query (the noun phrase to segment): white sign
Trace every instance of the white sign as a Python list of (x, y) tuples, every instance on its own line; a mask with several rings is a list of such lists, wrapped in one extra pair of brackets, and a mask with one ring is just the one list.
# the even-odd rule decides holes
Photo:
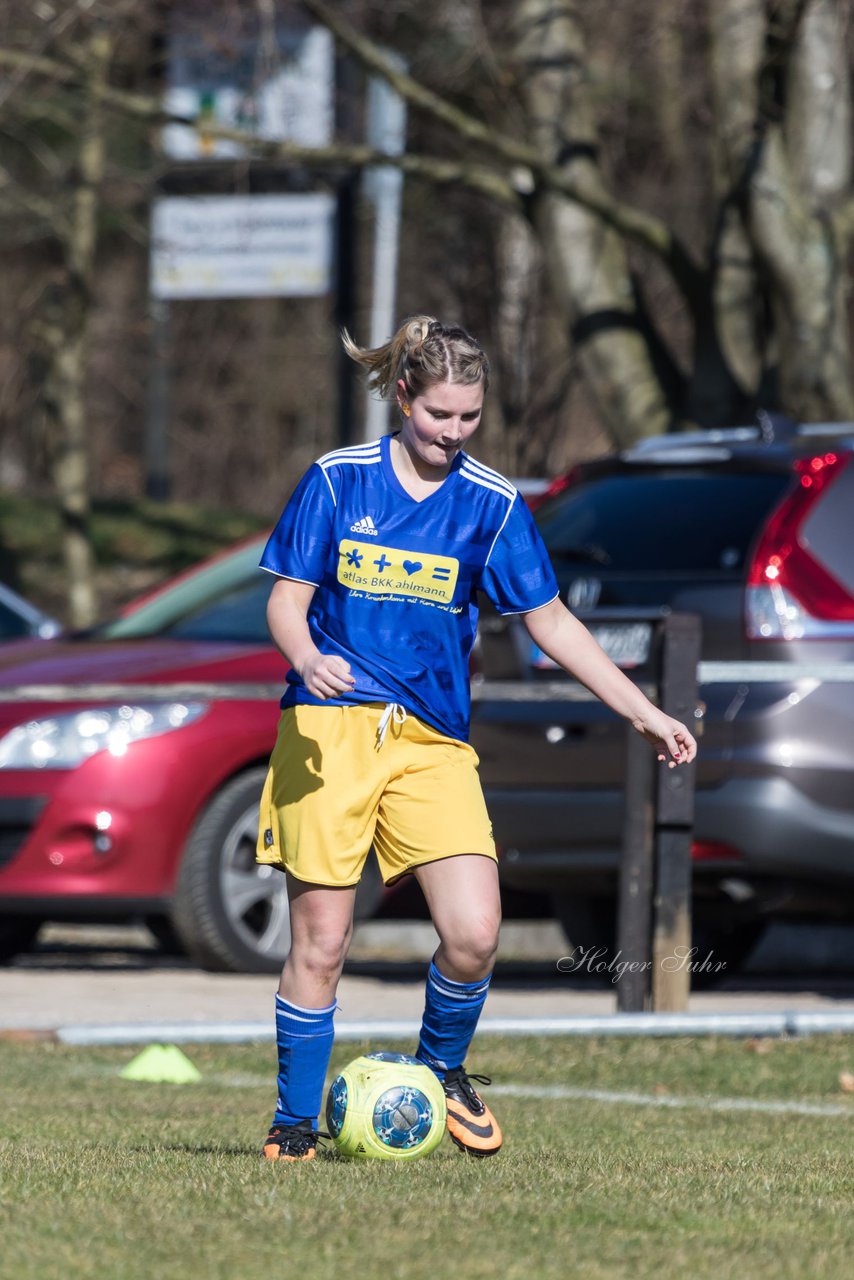
[(220, 41), (189, 32), (174, 35), (170, 42), (169, 81), (163, 106), (169, 114), (196, 121), (195, 126), (169, 124), (162, 130), (162, 145), (167, 156), (180, 161), (245, 157), (247, 150), (238, 143), (211, 138), (207, 130), (216, 125), (249, 131), (267, 140), (288, 140), (311, 148), (329, 145), (333, 135), (334, 40), (329, 30), (317, 26), (301, 36), (285, 31), (277, 32), (273, 53), (258, 37), (227, 32)]
[(325, 194), (167, 197), (155, 201), (152, 212), (151, 295), (159, 299), (224, 298), (278, 296), (319, 296), (331, 288), (332, 233), (336, 199)]

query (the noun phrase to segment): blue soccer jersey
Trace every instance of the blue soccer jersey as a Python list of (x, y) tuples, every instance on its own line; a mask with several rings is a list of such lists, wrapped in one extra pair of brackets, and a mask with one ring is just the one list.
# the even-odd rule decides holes
[(408, 495), (395, 474), (390, 455), (390, 436), (372, 443), (334, 451), (313, 464), (295, 490), (265, 548), (260, 565), (271, 573), (317, 586), (307, 617), (312, 639), (322, 653), (342, 656), (350, 665), (356, 684), (352, 692), (324, 702), (311, 695), (293, 669), (281, 704), (340, 705), (378, 701), (398, 703), (451, 737), (467, 740), (470, 715), (469, 658), (477, 628), (477, 590), (484, 590), (501, 614), (523, 613), (544, 606), (557, 596), (558, 588), (548, 555), (523, 499), (504, 477), (460, 452), (442, 486), (420, 502)]

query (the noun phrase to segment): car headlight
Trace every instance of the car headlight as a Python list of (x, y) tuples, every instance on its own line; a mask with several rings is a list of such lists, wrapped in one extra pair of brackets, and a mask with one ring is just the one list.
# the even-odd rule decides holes
[(114, 706), (97, 706), (73, 712), (63, 713), (19, 725), (0, 738), (0, 769), (73, 769), (99, 751), (107, 750), (114, 756), (123, 756), (132, 742), (181, 729), (200, 717), (209, 708), (207, 703), (171, 702)]

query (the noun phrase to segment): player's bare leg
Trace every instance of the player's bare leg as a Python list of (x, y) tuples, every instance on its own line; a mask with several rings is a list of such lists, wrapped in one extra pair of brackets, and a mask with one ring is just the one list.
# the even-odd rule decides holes
[(497, 951), (501, 914), (497, 867), (493, 860), (481, 855), (460, 855), (423, 865), (416, 870), (440, 941), (428, 974), (427, 999), (418, 1056), (430, 1064), (443, 1081), (447, 1101), (449, 1134), (458, 1147), (474, 1156), (494, 1155), (502, 1146), (502, 1135), (496, 1120), (470, 1081), (489, 1084), (488, 1077), (468, 1076), (463, 1061), (484, 1001)]
[(311, 1008), (324, 1006), (334, 1000), (352, 934), (356, 887), (352, 886), (337, 888), (306, 883), (287, 875), (291, 925), (291, 948), (284, 965), (278, 991), (282, 998), (298, 1005)]
[(264, 1146), (264, 1156), (270, 1160), (299, 1161), (314, 1159), (318, 1134), (317, 1123), (322, 1101), (323, 1085), (331, 1051), (336, 991), (352, 933), (355, 887), (336, 888), (305, 883), (288, 876), (292, 938), (291, 949), (283, 969), (276, 1003), (277, 1043), (279, 1062), (278, 1097), (274, 1120)]
[(434, 960), (445, 976), (458, 982), (471, 983), (489, 974), (493, 968), (498, 947), (501, 907), (497, 867), (494, 860), (481, 855), (461, 855), (430, 862), (416, 868), (415, 873), (424, 894), (440, 943)]

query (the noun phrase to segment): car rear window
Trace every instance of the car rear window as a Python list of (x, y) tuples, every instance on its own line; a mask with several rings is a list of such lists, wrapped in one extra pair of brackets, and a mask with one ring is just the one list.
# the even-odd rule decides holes
[(18, 613), (0, 601), (0, 640), (19, 638), (29, 634), (30, 630), (24, 618)]
[(806, 520), (801, 531), (801, 537), (830, 572), (850, 591), (854, 591), (854, 557), (851, 550), (854, 545), (854, 458), (850, 458), (840, 476), (834, 479)]
[(266, 619), (266, 606), (270, 595), (271, 581), (269, 575), (256, 572), (250, 581), (232, 589), (199, 607), (160, 631), (160, 635), (187, 640), (222, 641), (237, 643), (270, 643)]
[(627, 471), (583, 480), (540, 508), (535, 518), (552, 559), (626, 570), (689, 572), (739, 571), (764, 519), (790, 483), (789, 475), (773, 472), (698, 471), (687, 467), (663, 470)]
[(268, 641), (264, 617), (266, 602), (271, 587), (270, 575), (258, 569), (258, 561), (264, 546), (264, 540), (255, 540), (201, 565), (130, 608), (128, 612), (94, 630), (92, 634), (98, 638), (113, 640), (136, 639), (162, 635), (229, 640), (244, 639), (251, 643)]

